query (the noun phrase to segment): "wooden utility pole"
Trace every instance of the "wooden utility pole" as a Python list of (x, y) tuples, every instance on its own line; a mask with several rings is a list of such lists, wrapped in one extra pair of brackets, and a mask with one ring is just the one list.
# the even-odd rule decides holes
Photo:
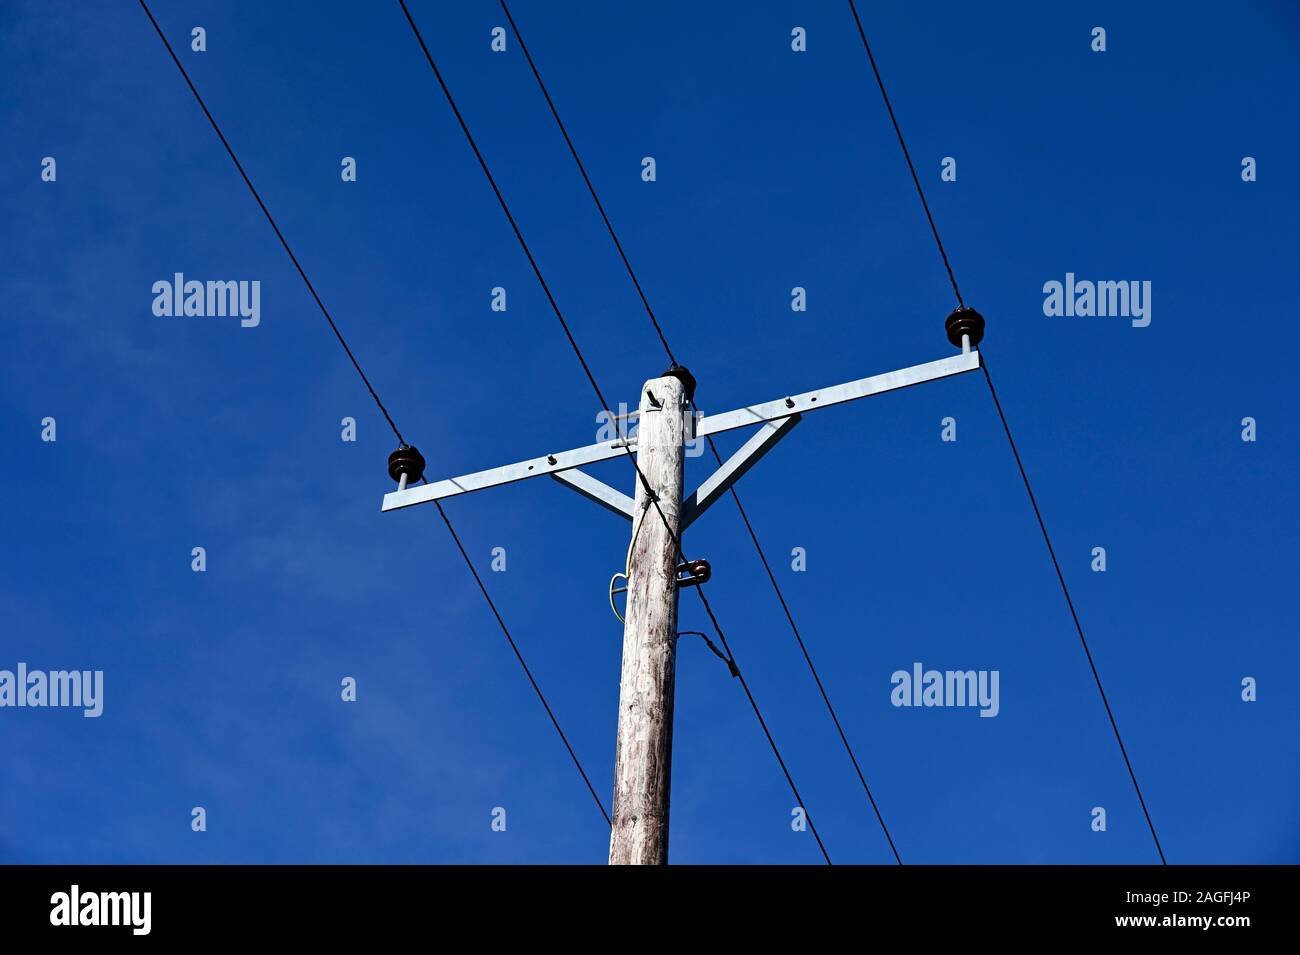
[[(948, 317), (948, 340), (961, 351), (958, 355), (806, 392), (796, 393), (692, 420), (685, 412), (689, 372), (677, 367), (645, 384), (639, 403), (638, 432), (602, 442), (420, 485), (427, 462), (416, 448), (404, 445), (389, 455), (388, 472), (398, 487), (384, 496), (382, 510), (391, 511), (547, 475), (632, 525), (617, 735), (613, 816), (609, 855), (610, 864), (663, 864), (667, 861), (670, 782), (679, 588), (708, 580), (707, 561), (695, 561), (684, 577), (678, 575), (681, 536), (808, 413), (980, 369), (981, 357), (974, 349), (982, 337), (984, 321), (974, 310), (962, 308)], [(751, 437), (689, 495), (683, 495), (683, 468), (687, 441), (753, 427)], [(635, 499), (581, 470), (586, 466), (627, 456), (634, 449), (639, 470), (657, 500), (652, 500), (638, 474)], [(793, 486), (787, 494), (811, 493), (803, 486)]]
[(637, 479), (628, 577), (616, 750), (610, 864), (663, 864), (667, 862), (678, 603), (677, 565), (682, 503), (686, 405), (681, 380), (666, 376), (647, 381), (640, 399), (636, 462), (645, 480)]

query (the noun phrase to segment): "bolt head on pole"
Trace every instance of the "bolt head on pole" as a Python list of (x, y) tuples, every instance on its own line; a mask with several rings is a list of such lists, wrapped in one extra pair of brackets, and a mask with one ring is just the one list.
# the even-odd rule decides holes
[(973, 308), (962, 306), (950, 313), (945, 322), (945, 327), (948, 339), (956, 347), (961, 348), (963, 336), (968, 336), (971, 347), (977, 346), (983, 337), (985, 328), (985, 321), (982, 315)]
[(682, 383), (684, 396), (687, 402), (693, 401), (696, 385), (696, 379), (685, 366), (675, 365), (665, 372), (661, 377), (675, 377)]
[(400, 482), (402, 473), (406, 475), (406, 483), (409, 485), (417, 482), (423, 477), (426, 461), (417, 448), (410, 446), (404, 446), (397, 449), (388, 456), (388, 473), (393, 480)]

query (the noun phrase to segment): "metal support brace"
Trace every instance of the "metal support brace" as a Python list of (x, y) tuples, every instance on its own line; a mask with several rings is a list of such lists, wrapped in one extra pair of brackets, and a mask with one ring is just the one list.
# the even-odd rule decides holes
[(633, 517), (635, 504), (632, 498), (582, 471), (575, 468), (561, 472), (552, 472), (551, 477), (557, 481), (570, 487), (590, 500), (629, 520)]
[(757, 432), (683, 502), (682, 530), (686, 529), (732, 486), (802, 419), (800, 414), (794, 414), (786, 417), (764, 422)]

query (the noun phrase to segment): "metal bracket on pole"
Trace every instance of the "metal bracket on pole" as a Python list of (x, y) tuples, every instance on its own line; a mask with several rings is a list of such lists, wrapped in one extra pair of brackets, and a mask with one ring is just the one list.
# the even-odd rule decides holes
[(764, 422), (757, 432), (684, 501), (681, 525), (683, 532), (732, 486), (802, 419), (800, 414), (794, 414), (789, 416)]
[(570, 487), (590, 500), (629, 520), (633, 519), (635, 504), (632, 498), (578, 469), (574, 468), (563, 472), (552, 472), (551, 477), (557, 481)]

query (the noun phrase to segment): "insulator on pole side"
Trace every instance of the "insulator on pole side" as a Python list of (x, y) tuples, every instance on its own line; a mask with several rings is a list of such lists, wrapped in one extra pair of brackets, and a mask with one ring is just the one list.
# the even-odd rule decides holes
[(678, 565), (677, 570), (678, 577), (677, 582), (680, 587), (693, 586), (705, 583), (711, 578), (711, 566), (707, 560), (697, 559)]

